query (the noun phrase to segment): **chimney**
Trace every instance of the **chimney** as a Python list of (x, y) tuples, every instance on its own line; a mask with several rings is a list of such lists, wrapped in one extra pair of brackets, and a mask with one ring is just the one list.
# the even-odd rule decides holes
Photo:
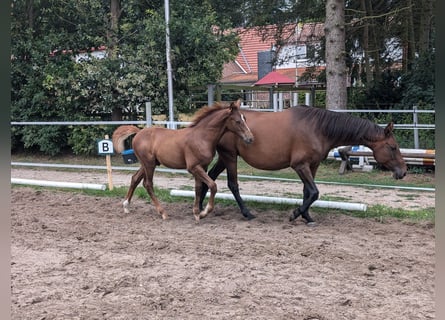
[(272, 66), (273, 56), (274, 52), (272, 50), (268, 50), (266, 51), (262, 51), (257, 53), (258, 57), (258, 80), (262, 78), (266, 75), (273, 70), (273, 64)]

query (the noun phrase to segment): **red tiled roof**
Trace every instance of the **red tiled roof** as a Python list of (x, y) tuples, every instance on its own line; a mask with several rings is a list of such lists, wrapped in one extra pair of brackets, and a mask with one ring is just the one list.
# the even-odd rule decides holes
[(255, 83), (254, 85), (258, 86), (273, 85), (278, 85), (283, 84), (287, 85), (296, 83), (295, 82), (295, 80), (284, 75), (276, 71), (271, 71), (262, 78), (256, 82)]
[(275, 41), (269, 36), (261, 36), (261, 29), (257, 28), (251, 28), (247, 29), (242, 29), (238, 30), (238, 34), (240, 38), (239, 47), (239, 52), (235, 60), (242, 68), (245, 73), (249, 73), (258, 72), (258, 52), (270, 50), (274, 44)]
[[(240, 50), (235, 60), (224, 65), (222, 78), (219, 82), (230, 84), (254, 84), (258, 79), (258, 52), (271, 50), (274, 45), (276, 46), (277, 39), (274, 38), (277, 30), (277, 26), (267, 26), (265, 27), (259, 27), (235, 30), (238, 34), (240, 38), (239, 47)], [(306, 24), (289, 24), (284, 26), (282, 32), (282, 37), (287, 44), (305, 43), (309, 42), (318, 41), (323, 34), (323, 23), (308, 23)], [(295, 68), (291, 69), (275, 70), (280, 73), (285, 74), (292, 79), (295, 78)], [(305, 70), (305, 68), (298, 68), (298, 74), (301, 75)], [(295, 28), (301, 28), (300, 32), (295, 32)]]

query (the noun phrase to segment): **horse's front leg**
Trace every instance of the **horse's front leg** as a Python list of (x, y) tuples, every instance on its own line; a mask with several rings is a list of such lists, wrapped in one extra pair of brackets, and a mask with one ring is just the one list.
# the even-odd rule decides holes
[[(198, 166), (188, 170), (194, 175), (195, 179), (195, 196), (193, 209), (193, 213), (196, 221), (199, 222), (200, 218), (206, 217), (214, 208), (214, 200), (217, 190), (217, 185), (208, 175), (202, 167)], [(210, 190), (210, 196), (208, 202), (204, 210), (200, 209), (200, 203), (202, 192), (202, 187), (204, 183)]]
[(201, 180), (196, 177), (195, 178), (195, 196), (193, 208), (193, 213), (196, 221), (199, 222), (200, 218), (200, 213), (202, 210), (202, 203), (203, 199), (200, 198), (202, 194), (201, 190), (202, 190), (204, 185), (207, 187)]
[(238, 205), (243, 216), (248, 220), (254, 219), (256, 217), (250, 211), (245, 204), (243, 200), (240, 195), (238, 180), (237, 175), (237, 156), (233, 159), (226, 161), (227, 173), (227, 179), (228, 187), (231, 191)]
[[(238, 205), (243, 216), (249, 220), (256, 218), (250, 211), (245, 204), (243, 200), (240, 195), (237, 174), (237, 154), (230, 152), (220, 152), (219, 155), (218, 160), (214, 166), (209, 172), (210, 177), (215, 180), (218, 175), (225, 169), (227, 169), (227, 184), (229, 189), (232, 193)], [(204, 190), (201, 194), (205, 195)]]
[(309, 226), (316, 225), (309, 213), (309, 209), (312, 204), (318, 199), (319, 195), (319, 191), (314, 181), (311, 171), (307, 168), (297, 169), (296, 171), (302, 181), (304, 185), (303, 190), (303, 202), (301, 206), (295, 209), (290, 217), (290, 221), (293, 221), (301, 215), (306, 221)]

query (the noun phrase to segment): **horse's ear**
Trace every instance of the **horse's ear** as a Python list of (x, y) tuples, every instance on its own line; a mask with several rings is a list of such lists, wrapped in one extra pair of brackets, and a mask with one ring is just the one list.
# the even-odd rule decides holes
[(393, 129), (394, 125), (393, 122), (391, 122), (385, 127), (384, 132), (386, 136), (387, 136), (391, 134), (392, 134)]
[(231, 103), (230, 107), (230, 111), (231, 110), (235, 108), (240, 108), (241, 103), (241, 99), (239, 99)]

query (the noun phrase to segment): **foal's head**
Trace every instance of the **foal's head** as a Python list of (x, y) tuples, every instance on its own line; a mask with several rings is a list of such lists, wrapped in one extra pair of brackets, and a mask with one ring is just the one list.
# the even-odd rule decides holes
[(373, 142), (373, 148), (372, 148), (375, 160), (382, 165), (393, 172), (393, 177), (396, 179), (402, 179), (406, 174), (407, 170), (407, 166), (402, 156), (398, 145), (392, 132), (393, 128), (393, 123), (389, 123), (384, 130), (384, 135), (382, 139)]
[(231, 103), (227, 111), (231, 113), (230, 114), (226, 122), (226, 129), (236, 134), (243, 139), (244, 142), (248, 144), (252, 143), (254, 140), (253, 134), (247, 124), (245, 115), (241, 112), (240, 107), (241, 100), (239, 99), (236, 101)]

